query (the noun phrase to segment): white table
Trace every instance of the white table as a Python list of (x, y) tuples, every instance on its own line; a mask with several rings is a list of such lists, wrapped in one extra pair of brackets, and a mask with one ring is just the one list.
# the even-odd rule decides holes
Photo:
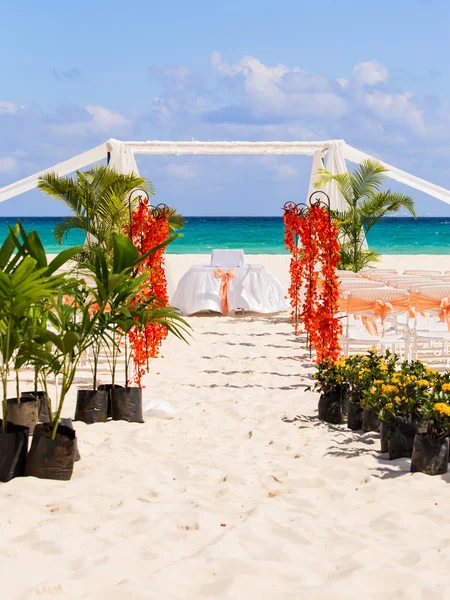
[[(275, 313), (289, 309), (289, 304), (286, 298), (288, 293), (279, 280), (262, 265), (258, 264), (249, 264), (242, 267), (226, 268), (220, 269), (224, 273), (234, 270), (235, 276), (228, 278), (228, 288), (227, 292), (229, 313), (233, 314), (236, 309), (241, 309), (266, 314)], [(182, 314), (189, 315), (208, 310), (222, 313), (222, 299), (219, 292), (222, 282), (221, 278), (215, 276), (215, 267), (204, 265), (193, 265), (181, 279), (171, 300), (171, 305), (179, 309)]]

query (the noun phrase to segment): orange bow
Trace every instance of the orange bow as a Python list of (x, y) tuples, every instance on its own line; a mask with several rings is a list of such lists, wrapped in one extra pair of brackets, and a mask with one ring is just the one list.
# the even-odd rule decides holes
[(447, 326), (450, 332), (450, 306), (449, 299), (446, 297), (441, 300), (440, 305), (440, 309), (439, 316), (441, 321), (447, 323)]
[(229, 279), (235, 277), (235, 269), (231, 269), (226, 273), (217, 267), (214, 271), (215, 278), (219, 278), (222, 280), (220, 285), (219, 294), (222, 301), (221, 308), (223, 315), (228, 315), (229, 311), (228, 306), (228, 289)]
[(407, 311), (409, 307), (409, 303), (408, 298), (403, 298), (386, 302), (379, 300), (365, 300), (349, 295), (347, 302), (347, 312), (351, 314), (368, 312), (373, 314), (373, 316), (361, 316), (361, 319), (365, 327), (370, 334), (375, 336), (378, 335), (378, 330), (375, 319), (378, 317), (381, 321), (383, 329), (382, 334), (384, 337), (384, 322), (388, 314), (394, 311), (394, 309)]

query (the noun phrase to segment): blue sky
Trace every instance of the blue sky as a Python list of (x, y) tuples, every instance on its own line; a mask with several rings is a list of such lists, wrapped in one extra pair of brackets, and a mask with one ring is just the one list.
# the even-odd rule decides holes
[[(348, 143), (439, 185), (450, 188), (450, 77), (448, 29), (450, 21), (450, 3), (446, 0), (380, 0), (376, 3), (363, 3), (358, 0), (323, 0), (317, 3), (300, 0), (230, 0), (226, 2), (169, 0), (165, 2), (100, 0), (69, 3), (27, 0), (0, 6), (0, 187), (90, 148), (108, 139), (231, 140), (315, 140), (344, 138)], [(277, 215), (286, 200), (304, 201), (311, 165), (307, 157), (137, 157), (141, 173), (155, 183), (158, 201), (173, 205), (186, 215)], [(0, 215), (65, 215), (65, 207), (34, 191), (0, 204)], [(394, 183), (391, 188), (409, 193), (415, 198), (418, 214), (450, 215), (450, 206)]]

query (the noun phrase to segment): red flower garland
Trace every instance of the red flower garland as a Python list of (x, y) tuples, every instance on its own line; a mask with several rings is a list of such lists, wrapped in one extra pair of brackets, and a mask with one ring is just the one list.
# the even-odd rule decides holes
[[(317, 204), (314, 204), (300, 213), (295, 205), (288, 207), (284, 215), (286, 248), (291, 251), (291, 284), (289, 289), (293, 310), (290, 316), (300, 315), (309, 334), (310, 341), (316, 352), (317, 363), (326, 359), (337, 360), (340, 353), (339, 337), (342, 330), (341, 323), (336, 317), (339, 294), (339, 284), (336, 272), (339, 261), (338, 229), (336, 223), (330, 216), (328, 210)], [(300, 298), (300, 287), (304, 281), (305, 287), (305, 298), (302, 305)], [(301, 249), (295, 241), (296, 236), (300, 237)], [(296, 334), (298, 329), (294, 322)]]
[[(132, 213), (130, 224), (127, 228), (127, 233), (142, 255), (169, 238), (169, 226), (166, 214), (162, 211), (155, 216), (150, 209), (147, 200), (141, 199), (138, 208)], [(157, 323), (148, 323), (144, 329), (133, 327), (128, 334), (134, 368), (134, 382), (140, 387), (142, 378), (149, 370), (149, 360), (159, 356), (161, 343), (168, 335), (167, 329)], [(140, 297), (136, 297), (134, 301), (138, 302), (143, 299), (153, 296), (161, 300), (161, 306), (168, 303), (167, 283), (164, 265), (164, 247), (145, 259), (140, 265), (139, 269), (140, 273), (149, 272), (145, 288), (142, 292)]]

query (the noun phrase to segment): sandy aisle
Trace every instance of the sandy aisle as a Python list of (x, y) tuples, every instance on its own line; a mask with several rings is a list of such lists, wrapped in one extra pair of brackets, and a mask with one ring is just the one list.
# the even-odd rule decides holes
[[(164, 346), (165, 359), (157, 360), (147, 381), (146, 395), (169, 400), (179, 412), (173, 421), (150, 419), (143, 425), (112, 423), (93, 425), (76, 424), (82, 460), (76, 464), (72, 482), (53, 482), (25, 477), (0, 486), (0, 564), (3, 597), (13, 600), (42, 598), (131, 600), (136, 599), (256, 599), (305, 598), (310, 599), (397, 598), (422, 599), (443, 597), (448, 587), (450, 524), (447, 487), (450, 478), (408, 474), (409, 460), (381, 461), (377, 434), (353, 434), (343, 426), (325, 426), (316, 420), (317, 395), (304, 392), (305, 376), (312, 369), (303, 339), (294, 337), (286, 316), (269, 318), (190, 318), (195, 334), (189, 347), (171, 338)], [(73, 414), (73, 395), (64, 413)]]

